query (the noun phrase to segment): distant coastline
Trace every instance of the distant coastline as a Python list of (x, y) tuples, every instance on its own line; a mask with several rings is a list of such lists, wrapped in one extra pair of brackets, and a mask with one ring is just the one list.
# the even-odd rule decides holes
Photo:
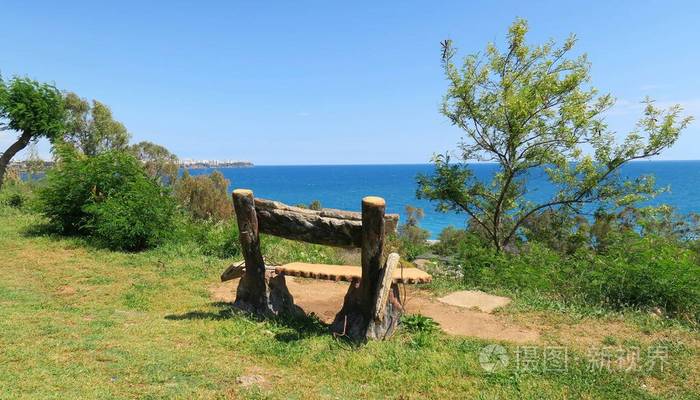
[(179, 167), (186, 169), (196, 169), (219, 168), (249, 168), (254, 166), (253, 162), (245, 161), (215, 161), (217, 160), (210, 161), (206, 160), (198, 161), (184, 160), (179, 162)]

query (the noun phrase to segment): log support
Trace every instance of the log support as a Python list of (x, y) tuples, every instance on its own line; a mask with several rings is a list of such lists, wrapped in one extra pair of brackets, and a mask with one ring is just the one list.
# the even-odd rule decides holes
[(293, 299), (286, 286), (284, 274), (280, 274), (273, 278), (267, 274), (262, 254), (260, 248), (259, 229), (252, 190), (238, 189), (233, 192), (233, 200), (239, 231), (239, 237), (245, 262), (245, 270), (238, 286), (236, 298), (234, 306), (247, 312), (262, 316), (269, 316), (284, 313), (298, 314), (302, 310), (294, 304)]
[(383, 259), (385, 232), (385, 201), (381, 198), (369, 196), (362, 200), (362, 234), (361, 238), (362, 276), (359, 281), (352, 282), (345, 298), (343, 307), (336, 316), (330, 330), (335, 334), (346, 337), (352, 341), (363, 342), (369, 339), (383, 339), (393, 333), (403, 312), (399, 299), (398, 286), (391, 283), (392, 272), (398, 262), (397, 258), (392, 255), (385, 264)]

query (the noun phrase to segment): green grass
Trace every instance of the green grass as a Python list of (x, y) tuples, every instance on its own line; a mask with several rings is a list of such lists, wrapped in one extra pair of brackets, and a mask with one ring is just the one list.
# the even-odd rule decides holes
[[(412, 329), (403, 329), (390, 340), (355, 347), (332, 337), (318, 321), (260, 321), (235, 312), (227, 305), (211, 301), (208, 288), (231, 261), (204, 256), (181, 244), (139, 253), (120, 253), (97, 248), (80, 239), (54, 237), (35, 228), (43, 222), (39, 216), (0, 206), (0, 398), (126, 398), (295, 399), (396, 398), (411, 399), (436, 398), (613, 398), (617, 399), (674, 398), (696, 398), (700, 389), (698, 352), (700, 340), (697, 333), (656, 325), (648, 335), (633, 323), (625, 325), (634, 333), (608, 331), (598, 345), (640, 348), (643, 353), (661, 344), (667, 348), (669, 365), (665, 370), (619, 371), (590, 371), (585, 349), (563, 335), (544, 335), (537, 348), (554, 345), (570, 346), (568, 369), (564, 371), (524, 370), (515, 367), (516, 344), (503, 343), (512, 359), (508, 367), (491, 374), (479, 365), (479, 353), (490, 341), (451, 337), (424, 327), (430, 324), (413, 316)], [(334, 260), (335, 255), (313, 247), (294, 247), (283, 241), (265, 239), (266, 252), (279, 259)], [(517, 304), (506, 311), (515, 319), (529, 320), (538, 316), (541, 327), (557, 331), (571, 325), (565, 310), (548, 312), (520, 309)], [(246, 387), (236, 382), (240, 376), (262, 375), (264, 383)], [(606, 322), (607, 316), (585, 316), (592, 326)]]

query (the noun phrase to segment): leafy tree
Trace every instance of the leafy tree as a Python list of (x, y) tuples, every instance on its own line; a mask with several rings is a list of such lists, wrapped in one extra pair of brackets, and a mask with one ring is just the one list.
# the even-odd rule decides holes
[(144, 163), (147, 173), (153, 177), (164, 180), (170, 184), (174, 183), (177, 177), (179, 169), (178, 160), (177, 156), (173, 154), (166, 148), (160, 145), (146, 141), (142, 141), (129, 147), (129, 151)]
[(65, 106), (67, 111), (65, 141), (72, 144), (84, 154), (90, 157), (109, 150), (121, 150), (127, 147), (130, 136), (125, 126), (114, 119), (109, 107), (95, 100), (91, 103), (74, 93), (66, 93), (65, 98)]
[(52, 141), (58, 138), (63, 131), (64, 125), (64, 103), (60, 91), (50, 84), (38, 82), (28, 78), (15, 77), (8, 82), (0, 81), (0, 130), (10, 130), (19, 133), (19, 137), (0, 157), (0, 187), (2, 187), (7, 166), (13, 157), (33, 140), (45, 137)]
[[(559, 48), (551, 41), (539, 46), (526, 45), (527, 23), (519, 18), (509, 29), (507, 48), (503, 52), (493, 44), (488, 45), (484, 55), (475, 54), (466, 57), (460, 68), (453, 61), (456, 52), (449, 40), (443, 42), (442, 63), (449, 86), (442, 105), (442, 113), (456, 126), (464, 130), (465, 136), (459, 147), (460, 153), (459, 162), (453, 164), (449, 155), (434, 156), (435, 172), (431, 175), (419, 175), (417, 197), (437, 201), (439, 210), (465, 212), (493, 244), (497, 252), (513, 242), (527, 219), (543, 210), (565, 210), (577, 213), (587, 204), (595, 203), (603, 207), (619, 207), (652, 196), (656, 193), (652, 176), (625, 181), (619, 174), (620, 167), (630, 161), (655, 156), (675, 143), (680, 133), (692, 119), (680, 117), (681, 107), (677, 105), (665, 111), (655, 107), (653, 101), (646, 99), (643, 117), (623, 142), (616, 142), (614, 134), (606, 125), (602, 116), (615, 102), (610, 95), (601, 95), (588, 85), (590, 65), (585, 55), (574, 58), (568, 57), (577, 39), (572, 35)], [(541, 203), (526, 200), (528, 175), (542, 170), (556, 190), (551, 198)], [(478, 180), (467, 165), (468, 161), (489, 161), (498, 163), (498, 171), (489, 184)]]

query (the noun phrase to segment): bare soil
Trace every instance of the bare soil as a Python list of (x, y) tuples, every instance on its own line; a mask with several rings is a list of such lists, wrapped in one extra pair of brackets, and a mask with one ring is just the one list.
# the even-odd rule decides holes
[[(538, 331), (519, 326), (509, 321), (504, 317), (481, 311), (476, 308), (471, 309), (441, 302), (431, 297), (426, 292), (407, 286), (401, 286), (401, 295), (407, 313), (414, 314), (420, 314), (430, 317), (440, 324), (441, 329), (445, 332), (452, 335), (476, 337), (484, 339), (522, 343), (537, 342), (540, 336)], [(294, 302), (308, 313), (313, 313), (324, 322), (330, 323), (342, 306), (343, 300), (348, 288), (348, 284), (344, 282), (337, 282), (290, 277), (286, 277), (288, 288), (294, 298)], [(235, 292), (238, 282), (238, 278), (224, 283), (213, 285), (210, 289), (214, 301), (233, 302), (235, 298)], [(488, 298), (485, 293), (478, 296), (483, 300)]]

